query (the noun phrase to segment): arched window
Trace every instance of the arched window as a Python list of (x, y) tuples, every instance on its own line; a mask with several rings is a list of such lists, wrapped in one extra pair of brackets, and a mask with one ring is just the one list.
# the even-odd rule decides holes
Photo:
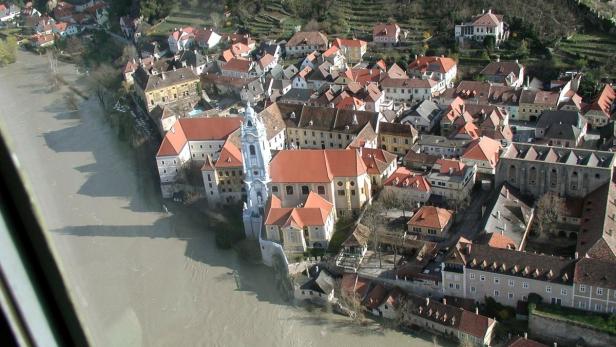
[(552, 169), (550, 172), (550, 185), (553, 189), (554, 188), (557, 186), (558, 182), (558, 174), (556, 169)]
[(256, 156), (256, 151), (254, 145), (250, 145), (249, 147), (249, 151), (250, 155), (254, 156), (255, 154)]
[(514, 183), (516, 182), (517, 172), (515, 165), (510, 165), (509, 170), (509, 179), (510, 183)]
[(578, 188), (578, 175), (577, 171), (573, 171), (571, 177), (570, 185), (572, 190), (577, 190)]
[(529, 173), (529, 183), (530, 185), (534, 185), (536, 184), (537, 176), (537, 170), (534, 166), (530, 168)]

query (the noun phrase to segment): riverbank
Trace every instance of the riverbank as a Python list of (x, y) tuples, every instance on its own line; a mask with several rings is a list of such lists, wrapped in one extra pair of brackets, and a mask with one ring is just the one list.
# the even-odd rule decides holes
[[(200, 215), (187, 210), (167, 214), (163, 212), (157, 183), (143, 166), (146, 160), (137, 156), (128, 145), (120, 141), (93, 98), (80, 102), (78, 112), (70, 110), (65, 99), (69, 89), (50, 90), (47, 80), (49, 65), (46, 57), (19, 51), (17, 62), (0, 71), (0, 127), (18, 158), (67, 282), (81, 318), (95, 346), (159, 346), (178, 345), (237, 346), (348, 346), (401, 345), (428, 346), (433, 342), (373, 324), (360, 327), (347, 318), (325, 312), (312, 312), (287, 304), (277, 295), (271, 270), (244, 261), (233, 252), (216, 248), (214, 235)], [(69, 85), (85, 90), (86, 83), (73, 66), (59, 62), (58, 67)]]

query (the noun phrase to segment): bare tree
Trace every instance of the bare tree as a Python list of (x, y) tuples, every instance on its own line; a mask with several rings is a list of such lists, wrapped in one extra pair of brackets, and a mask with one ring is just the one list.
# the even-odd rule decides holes
[(552, 192), (547, 192), (537, 201), (536, 210), (536, 219), (540, 234), (544, 235), (547, 233), (552, 232), (556, 226), (558, 218), (563, 213), (563, 204), (562, 199)]
[(396, 209), (400, 207), (400, 200), (398, 191), (400, 190), (393, 187), (390, 189), (386, 189), (381, 192), (379, 199), (383, 206), (387, 210)]
[(385, 209), (381, 202), (377, 201), (367, 208), (364, 214), (361, 222), (371, 231), (372, 237), (371, 242), (374, 248), (378, 255), (379, 261), (379, 267), (382, 267), (382, 259), (381, 254), (380, 243), (378, 233), (383, 229), (384, 223), (383, 213)]

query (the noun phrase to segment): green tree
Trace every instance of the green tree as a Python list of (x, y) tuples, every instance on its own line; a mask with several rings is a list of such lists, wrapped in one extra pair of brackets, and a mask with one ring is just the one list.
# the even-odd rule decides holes
[(483, 41), (483, 44), (486, 49), (490, 51), (494, 50), (495, 46), (495, 38), (492, 36), (486, 36)]
[(17, 42), (14, 36), (9, 36), (4, 40), (0, 40), (0, 66), (8, 65), (15, 62), (16, 60)]

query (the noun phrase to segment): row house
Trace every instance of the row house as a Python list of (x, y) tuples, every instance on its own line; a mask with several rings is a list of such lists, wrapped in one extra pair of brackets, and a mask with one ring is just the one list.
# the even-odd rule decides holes
[(399, 156), (404, 156), (413, 146), (417, 140), (418, 136), (418, 132), (412, 125), (408, 124), (381, 122), (379, 126), (379, 147)]
[(257, 77), (256, 66), (255, 62), (249, 60), (234, 58), (221, 67), (221, 75), (227, 77), (237, 78), (241, 78), (245, 79), (253, 77)]
[(573, 306), (579, 309), (601, 313), (616, 313), (616, 278), (612, 272), (616, 263), (612, 261), (608, 261), (588, 258), (583, 257), (576, 263), (573, 281)]
[(327, 50), (329, 43), (327, 36), (323, 33), (316, 31), (300, 31), (293, 34), (293, 35), (287, 42), (285, 46), (286, 54), (293, 57), (301, 56), (314, 51), (323, 51)]
[(139, 67), (134, 73), (135, 89), (136, 93), (145, 105), (149, 112), (158, 105), (162, 106), (171, 104), (182, 103), (187, 103), (194, 107), (200, 97), (199, 88), (200, 80), (193, 68), (188, 67), (159, 72), (156, 68), (148, 72), (143, 67)]
[(283, 207), (282, 200), (275, 195), (272, 196), (266, 209), (265, 226), (265, 235), (268, 240), (280, 243), (287, 252), (293, 252), (304, 253), (308, 248), (326, 249), (333, 234), (335, 219), (335, 211), (332, 204), (323, 197), (311, 190), (302, 204), (296, 207)]
[(544, 302), (573, 307), (573, 296), (574, 260), (555, 256), (524, 252), (503, 248), (496, 248), (483, 244), (473, 244), (465, 242), (459, 242), (453, 249), (448, 257), (442, 264), (442, 294), (471, 299), (481, 303), (487, 297), (493, 298), (496, 302), (509, 306), (515, 307), (518, 301), (527, 301), (530, 294), (535, 293), (541, 296)]
[(312, 96), (310, 101), (310, 105), (345, 109), (352, 109), (377, 112), (387, 109), (388, 105), (385, 102), (384, 93), (381, 91), (376, 83), (370, 83), (363, 86), (355, 81), (346, 85), (331, 85), (327, 88), (323, 88)]
[(407, 229), (409, 233), (420, 235), (430, 239), (441, 240), (445, 239), (449, 237), (448, 232), (453, 222), (453, 212), (446, 209), (433, 206), (422, 206), (416, 211), (407, 223)]
[(410, 63), (407, 69), (407, 74), (412, 77), (416, 77), (422, 79), (433, 80), (437, 82), (437, 90), (439, 94), (444, 92), (448, 88), (452, 88), (457, 75), (457, 62), (451, 58), (440, 56), (422, 56), (418, 57), (416, 56), (414, 61)]
[(432, 194), (440, 197), (445, 201), (456, 203), (461, 202), (470, 197), (470, 192), (475, 184), (477, 169), (477, 165), (467, 165), (458, 160), (448, 159), (438, 159), (433, 166), (431, 171), (427, 177), (432, 189)]
[(503, 16), (492, 13), (491, 8), (488, 11), (474, 17), (470, 22), (462, 23), (458, 25), (455, 25), (454, 31), (456, 40), (462, 42), (466, 39), (483, 42), (486, 37), (493, 37), (496, 46), (508, 38), (509, 34), (508, 28), (503, 20)]
[(357, 150), (350, 149), (303, 150), (282, 150), (275, 155), (270, 164), (271, 188), (272, 195), (282, 200), (282, 206), (296, 206), (303, 202), (310, 192), (314, 192), (333, 204), (337, 216), (341, 213), (347, 213), (357, 211), (365, 204), (370, 202), (372, 198), (371, 191), (371, 181), (364, 163)]
[(466, 345), (480, 347), (493, 345), (493, 339), (495, 334), (496, 320), (479, 314), (478, 310), (470, 311), (447, 303), (446, 298), (441, 302), (433, 298), (426, 298), (413, 295), (405, 295), (397, 300), (398, 304), (401, 308), (401, 321), (403, 325), (427, 330), (442, 335), (454, 338), (462, 343)]
[(268, 117), (274, 117), (282, 119), (286, 125), (286, 136), (288, 148), (308, 148), (315, 149), (346, 148), (350, 146), (373, 148), (377, 148), (377, 134), (380, 117), (379, 112), (360, 111), (349, 109), (341, 109), (324, 107), (308, 106), (296, 104), (275, 103), (266, 108), (262, 113), (264, 119)]
[(241, 118), (182, 118), (177, 121), (165, 135), (156, 155), (156, 159), (163, 197), (168, 198), (173, 194), (173, 185), (184, 166), (191, 161), (204, 162), (209, 159), (216, 161), (223, 146), (230, 135), (238, 130), (241, 122)]
[(553, 91), (539, 91), (526, 89), (521, 92), (519, 103), (517, 120), (534, 122), (538, 119), (542, 112), (556, 110), (558, 105), (559, 97), (559, 92)]
[(438, 84), (435, 80), (429, 79), (412, 78), (408, 79), (395, 79), (387, 77), (380, 84), (381, 88), (385, 93), (385, 100), (396, 102), (407, 102), (413, 104), (413, 103), (425, 100), (429, 100), (438, 95)]

